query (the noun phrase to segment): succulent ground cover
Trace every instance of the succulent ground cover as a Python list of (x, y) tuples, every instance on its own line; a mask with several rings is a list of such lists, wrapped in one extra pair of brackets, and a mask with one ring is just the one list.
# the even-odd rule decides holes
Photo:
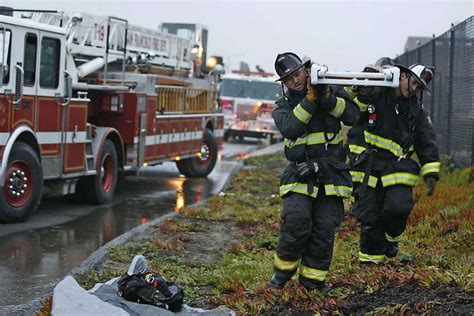
[(204, 204), (183, 209), (178, 217), (166, 220), (160, 225), (152, 228), (134, 241), (112, 248), (103, 264), (80, 276), (79, 281), (86, 288), (124, 273), (134, 255), (142, 254), (148, 258), (151, 266), (166, 278), (180, 283), (185, 289), (185, 301), (188, 305), (205, 308), (213, 308), (224, 305), (240, 314), (285, 315), (313, 315), (318, 313), (371, 314), (471, 314), (474, 309), (473, 233), (474, 211), (474, 183), (470, 183), (472, 170), (444, 171), (433, 197), (427, 197), (425, 187), (421, 184), (414, 188), (416, 204), (400, 247), (399, 256), (380, 266), (360, 266), (357, 260), (359, 227), (354, 219), (347, 217), (338, 229), (329, 281), (334, 290), (328, 294), (309, 293), (299, 286), (296, 279), (291, 280), (283, 290), (271, 289), (266, 283), (272, 272), (272, 260), (278, 237), (280, 209), (282, 202), (278, 195), (279, 175), (287, 164), (281, 154), (246, 159), (246, 167), (237, 173), (222, 193), (207, 200)]

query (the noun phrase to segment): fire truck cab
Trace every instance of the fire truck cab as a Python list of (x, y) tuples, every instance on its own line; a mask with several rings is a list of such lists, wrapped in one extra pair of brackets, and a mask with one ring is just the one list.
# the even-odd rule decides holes
[(217, 112), (217, 90), (212, 79), (191, 78), (203, 50), (195, 41), (174, 35), (130, 25), (123, 19), (82, 14), (69, 17), (61, 13), (49, 13), (41, 12), (28, 18), (0, 15), (0, 75), (3, 79), (0, 86), (0, 221), (9, 222), (24, 221), (37, 209), (43, 193), (73, 195), (76, 200), (91, 203), (107, 203), (113, 199), (119, 173), (136, 173), (142, 168), (171, 160), (175, 161), (180, 172), (189, 177), (206, 177), (216, 164), (218, 148), (222, 145), (223, 129), (223, 115)]
[(233, 137), (241, 138), (245, 137), (258, 138), (268, 138), (272, 144), (282, 139), (282, 137), (275, 124), (271, 115), (274, 104), (282, 95), (281, 85), (274, 81), (272, 77), (263, 76), (257, 73), (239, 72), (238, 73), (226, 74), (221, 77), (220, 87), (219, 92), (220, 104), (225, 117), (224, 140)]

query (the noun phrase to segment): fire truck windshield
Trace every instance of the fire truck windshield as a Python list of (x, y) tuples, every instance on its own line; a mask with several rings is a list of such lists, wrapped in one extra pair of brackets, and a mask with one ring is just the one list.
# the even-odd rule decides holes
[(245, 80), (231, 79), (223, 79), (221, 83), (220, 90), (220, 96), (231, 97), (245, 98), (267, 100), (275, 101), (281, 97), (282, 93), (280, 84), (275, 82), (255, 80), (255, 81), (250, 80), (246, 79)]

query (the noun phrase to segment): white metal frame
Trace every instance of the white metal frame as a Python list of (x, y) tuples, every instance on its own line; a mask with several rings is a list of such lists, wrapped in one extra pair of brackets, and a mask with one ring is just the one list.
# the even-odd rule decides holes
[(375, 86), (395, 88), (399, 86), (400, 69), (396, 67), (386, 68), (382, 69), (382, 72), (370, 73), (372, 72), (330, 72), (326, 66), (317, 64), (312, 64), (311, 69), (311, 84), (314, 85), (322, 84), (331, 85), (356, 86)]

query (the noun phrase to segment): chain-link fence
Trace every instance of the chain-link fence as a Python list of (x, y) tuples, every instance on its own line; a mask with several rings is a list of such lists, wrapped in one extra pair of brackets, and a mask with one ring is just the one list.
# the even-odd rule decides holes
[(418, 62), (427, 66), (434, 66), (435, 70), (434, 78), (431, 84), (431, 96), (425, 93), (423, 102), (430, 115), (437, 134), (437, 139), (440, 149), (440, 154), (452, 157), (455, 162), (463, 166), (474, 164), (474, 15), (463, 22), (455, 26), (445, 33), (423, 45), (396, 58), (396, 62), (408, 66)]

